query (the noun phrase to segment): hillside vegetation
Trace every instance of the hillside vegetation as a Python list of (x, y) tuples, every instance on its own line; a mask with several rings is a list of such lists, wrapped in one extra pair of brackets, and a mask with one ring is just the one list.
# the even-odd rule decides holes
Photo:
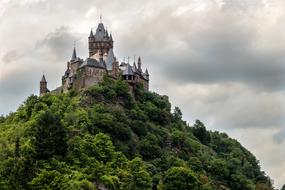
[(94, 86), (83, 92), (77, 93), (72, 91), (66, 94), (48, 94), (40, 97), (32, 95), (20, 106), (16, 112), (0, 118), (0, 190), (9, 190), (41, 189), (50, 190), (93, 190), (98, 189), (121, 190), (148, 190), (152, 189), (167, 190), (266, 190), (273, 189), (270, 180), (261, 170), (258, 162), (255, 157), (235, 140), (230, 138), (224, 133), (207, 131), (203, 123), (197, 120), (193, 126), (189, 126), (182, 118), (182, 114), (179, 108), (172, 109), (167, 97), (151, 92), (144, 92), (141, 87), (137, 87), (133, 94), (129, 93), (128, 86), (123, 80), (114, 81), (107, 78), (99, 85)]

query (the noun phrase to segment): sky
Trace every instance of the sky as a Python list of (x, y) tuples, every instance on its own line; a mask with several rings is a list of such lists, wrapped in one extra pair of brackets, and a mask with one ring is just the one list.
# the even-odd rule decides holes
[(237, 139), (244, 146), (256, 155), (263, 169), (274, 181), (275, 186), (279, 187), (285, 183), (285, 122), (284, 118), (285, 106), (285, 0), (146, 0), (79, 0), (0, 0), (0, 115), (15, 111), (20, 104), (31, 94), (39, 94), (39, 81), (44, 72), (50, 90), (60, 86), (62, 76), (66, 68), (66, 62), (70, 60), (75, 42), (78, 56), (85, 59), (88, 54), (88, 48), (87, 39), (91, 28), (96, 29), (101, 14), (104, 24), (113, 35), (115, 55), (120, 62), (129, 55), (131, 63), (134, 57), (142, 56), (143, 68), (147, 67), (150, 74), (150, 89), (160, 94), (168, 95), (173, 106), (179, 106), (183, 113), (183, 117), (191, 126), (197, 118), (206, 124), (209, 130), (216, 130), (228, 133), (230, 137)]

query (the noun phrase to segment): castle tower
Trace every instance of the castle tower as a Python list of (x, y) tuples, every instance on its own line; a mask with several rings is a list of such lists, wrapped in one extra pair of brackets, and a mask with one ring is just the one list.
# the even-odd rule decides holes
[(105, 28), (103, 23), (101, 22), (100, 22), (97, 27), (95, 35), (94, 36), (92, 28), (88, 38), (89, 50), (89, 57), (91, 57), (95, 54), (100, 52), (100, 51), (104, 54), (109, 52), (110, 48), (113, 48), (113, 42), (112, 35), (109, 35), (108, 31)]
[(44, 75), (43, 75), (41, 80), (40, 83), (40, 95), (46, 94), (46, 93), (50, 91), (47, 89), (47, 82)]

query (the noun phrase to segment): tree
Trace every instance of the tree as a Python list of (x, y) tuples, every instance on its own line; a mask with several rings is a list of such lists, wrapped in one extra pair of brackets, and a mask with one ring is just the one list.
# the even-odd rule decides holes
[(65, 128), (62, 125), (60, 121), (60, 117), (56, 115), (53, 115), (50, 111), (46, 111), (41, 113), (37, 119), (36, 123), (34, 126), (35, 134), (35, 138), (34, 143), (36, 154), (36, 158), (41, 159), (47, 159), (53, 156), (54, 155), (65, 156), (67, 149), (66, 136), (67, 136)]
[(174, 120), (177, 121), (181, 120), (182, 118), (182, 113), (179, 107), (175, 107), (174, 109), (173, 116)]
[(40, 190), (38, 189), (45, 190), (59, 190), (63, 189), (64, 186), (67, 181), (67, 179), (61, 174), (58, 171), (54, 170), (51, 171), (43, 170), (29, 183), (31, 188), (31, 189)]
[(285, 190), (285, 184), (284, 184), (280, 190)]
[(202, 122), (198, 120), (196, 120), (196, 121), (193, 128), (193, 134), (198, 140), (199, 138), (199, 141), (205, 145), (208, 145), (210, 142), (211, 141), (209, 132), (206, 129), (206, 128)]
[(125, 189), (140, 190), (150, 190), (152, 186), (152, 180), (148, 172), (147, 171), (144, 163), (140, 158), (136, 157), (131, 161), (129, 162), (129, 166), (131, 177), (128, 184), (127, 183), (127, 188), (123, 188)]
[(163, 180), (163, 190), (176, 190), (180, 189), (187, 190), (198, 190), (199, 188), (198, 180), (197, 179), (194, 173), (191, 169), (183, 167), (173, 167), (167, 171)]
[(15, 143), (15, 149), (14, 153), (15, 157), (20, 157), (20, 139), (21, 138), (17, 137)]

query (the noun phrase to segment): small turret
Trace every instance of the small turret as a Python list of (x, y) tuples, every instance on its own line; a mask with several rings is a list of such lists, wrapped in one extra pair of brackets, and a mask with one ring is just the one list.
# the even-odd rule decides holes
[(46, 94), (46, 93), (50, 91), (47, 89), (47, 82), (45, 76), (46, 75), (43, 75), (41, 80), (40, 83), (40, 95)]

